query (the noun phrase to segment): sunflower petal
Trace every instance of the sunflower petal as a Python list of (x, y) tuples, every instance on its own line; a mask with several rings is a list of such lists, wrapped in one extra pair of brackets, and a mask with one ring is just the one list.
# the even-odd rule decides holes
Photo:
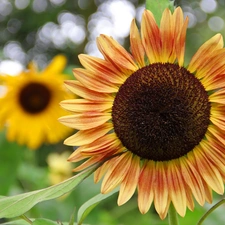
[(65, 116), (59, 118), (59, 121), (63, 124), (69, 127), (80, 130), (86, 130), (94, 128), (99, 126), (103, 124), (109, 120), (110, 118), (111, 120), (111, 115), (110, 113), (94, 112), (84, 112), (86, 113), (73, 115)]
[(140, 68), (144, 67), (145, 65), (145, 59), (144, 61), (145, 53), (144, 48), (142, 44), (141, 39), (137, 26), (135, 22), (135, 20), (133, 20), (131, 24), (130, 35), (130, 39), (131, 49), (132, 55), (133, 55), (135, 60)]
[(135, 191), (138, 183), (138, 181), (140, 170), (140, 157), (138, 156), (134, 156), (132, 159), (130, 167), (124, 179), (121, 183), (118, 200), (118, 205), (121, 205), (125, 203), (131, 198)]
[(179, 215), (184, 216), (186, 212), (186, 195), (185, 191), (184, 182), (180, 173), (178, 170), (181, 170), (181, 168), (177, 168), (178, 166), (178, 161), (173, 160), (173, 161), (168, 163), (167, 174), (167, 178), (169, 191), (169, 195), (174, 206)]
[(212, 102), (223, 104), (225, 105), (225, 89), (221, 89), (215, 92), (210, 95), (209, 96), (209, 101)]
[(161, 218), (164, 214), (167, 206), (168, 205), (169, 193), (167, 185), (166, 173), (166, 169), (167, 163), (161, 161), (157, 161), (156, 164), (155, 168), (154, 193), (154, 200), (155, 208)]
[(224, 191), (224, 186), (222, 178), (219, 172), (211, 163), (203, 154), (202, 151), (204, 152), (202, 148), (199, 146), (198, 145), (195, 149), (194, 153), (197, 164), (199, 171), (201, 171), (201, 175), (207, 184), (215, 191), (220, 194), (222, 194)]
[(93, 142), (99, 138), (100, 138), (110, 131), (112, 128), (112, 124), (110, 123), (105, 123), (105, 124), (98, 126), (100, 127), (90, 129), (88, 130), (81, 130), (77, 132), (77, 133), (72, 136), (71, 136), (65, 140), (64, 144), (68, 145), (69, 146), (80, 146), (89, 144)]
[(65, 81), (65, 84), (67, 88), (75, 94), (85, 99), (91, 100), (94, 101), (102, 102), (109, 101), (113, 101), (113, 97), (106, 93), (99, 93), (101, 92), (91, 90), (82, 85), (79, 81), (67, 80), (69, 81)]
[(163, 12), (160, 26), (160, 33), (162, 45), (162, 50), (160, 60), (162, 62), (168, 62), (170, 57), (173, 52), (174, 46), (173, 46), (174, 34), (174, 28), (173, 19), (171, 13), (171, 12), (168, 8)]
[(199, 173), (196, 169), (190, 162), (192, 160), (193, 162), (193, 156), (191, 157), (189, 153), (188, 158), (188, 159), (182, 157), (179, 159), (183, 178), (183, 179), (188, 187), (189, 185), (189, 187), (195, 198), (200, 205), (203, 205), (205, 200), (204, 197), (204, 188), (201, 177), (198, 175)]
[(154, 196), (153, 187), (154, 183), (154, 179), (155, 163), (151, 160), (146, 160), (144, 163), (143, 167), (140, 174), (138, 184), (138, 206), (141, 213), (144, 214), (148, 211), (152, 203)]
[(116, 157), (113, 158), (107, 161), (94, 172), (94, 182), (96, 183), (100, 181), (100, 180), (106, 172), (110, 166), (114, 164), (114, 160), (116, 160)]
[(106, 59), (112, 63), (115, 67), (123, 71), (123, 69), (124, 69), (131, 72), (137, 71), (138, 67), (135, 63), (131, 55), (117, 42), (112, 38), (105, 35), (99, 35), (101, 36), (97, 38), (97, 44), (99, 49), (105, 58)]
[(113, 190), (116, 186), (120, 184), (126, 175), (128, 171), (132, 161), (132, 153), (128, 152), (127, 152), (123, 154), (117, 157), (116, 156), (117, 160), (116, 159), (115, 164), (110, 167), (105, 176), (102, 182), (101, 192), (105, 194)]
[(151, 63), (160, 62), (161, 48), (161, 43), (160, 32), (156, 22), (153, 15), (150, 11), (146, 10), (145, 10), (142, 17), (141, 24), (141, 30), (142, 42), (145, 49), (146, 54), (150, 62)]
[(74, 75), (77, 80), (85, 86), (89, 88), (89, 89), (97, 92), (110, 93), (118, 92), (118, 88), (117, 86), (104, 81), (97, 77), (92, 74), (91, 72), (84, 69), (78, 68), (77, 68), (73, 70)]
[(126, 77), (126, 75), (117, 70), (113, 65), (113, 64), (105, 60), (91, 56), (83, 54), (81, 54), (78, 56), (81, 63), (85, 68), (93, 73), (100, 78), (112, 83), (121, 84), (125, 81)]
[(65, 100), (60, 102), (60, 105), (65, 109), (69, 111), (76, 112), (74, 113), (79, 112), (77, 113), (82, 112), (89, 111), (91, 108), (91, 111), (96, 111), (101, 112), (110, 109), (112, 106), (112, 102), (96, 102), (84, 99), (71, 99), (69, 100)]
[(175, 10), (173, 15), (175, 27), (175, 35), (174, 33), (175, 41), (175, 46), (176, 54), (178, 61), (179, 66), (183, 66), (184, 62), (185, 45), (186, 33), (187, 28), (188, 24), (188, 17), (185, 18), (185, 22), (183, 19), (184, 16), (181, 8), (179, 7), (178, 6)]
[(223, 39), (221, 35), (219, 34), (216, 35), (204, 43), (198, 50), (192, 58), (187, 69), (192, 73), (196, 71), (203, 64), (206, 59), (206, 57), (210, 57), (210, 56), (214, 51), (222, 48), (223, 46)]
[(43, 70), (41, 74), (45, 74), (43, 75), (48, 76), (50, 75), (50, 76), (61, 73), (64, 69), (66, 65), (67, 61), (66, 57), (63, 55), (58, 55), (54, 57), (49, 65)]

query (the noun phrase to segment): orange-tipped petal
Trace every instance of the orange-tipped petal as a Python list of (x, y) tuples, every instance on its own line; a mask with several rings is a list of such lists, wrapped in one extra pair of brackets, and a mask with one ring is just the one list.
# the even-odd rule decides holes
[(121, 144), (119, 140), (117, 138), (115, 134), (116, 133), (110, 133), (101, 137), (89, 144), (85, 145), (85, 146), (82, 151), (82, 154), (87, 155), (95, 155), (102, 154), (106, 152), (110, 152), (113, 151), (113, 148), (116, 152), (119, 148), (120, 149)]
[(81, 130), (79, 131), (75, 134), (66, 139), (64, 143), (67, 145), (72, 146), (80, 146), (89, 144), (93, 142), (99, 138), (100, 138), (110, 131), (112, 128), (112, 124), (110, 123), (105, 123), (97, 128), (97, 129), (95, 128), (87, 130)]
[(114, 163), (114, 162), (116, 159), (116, 157), (113, 158), (107, 161), (94, 172), (94, 182), (96, 183), (100, 181), (100, 180), (107, 171), (109, 167), (111, 167)]
[(112, 106), (112, 102), (96, 102), (84, 99), (72, 99), (68, 100), (65, 100), (59, 103), (65, 109), (69, 111), (77, 113), (82, 112), (80, 113), (87, 111), (98, 111), (100, 112), (105, 111), (111, 108)]
[(109, 83), (95, 76), (90, 72), (84, 69), (78, 68), (73, 70), (74, 75), (78, 81), (91, 90), (98, 92), (109, 93), (113, 93), (118, 91), (118, 87), (115, 85)]
[(155, 168), (155, 162), (151, 160), (150, 161), (146, 160), (144, 163), (142, 170), (139, 177), (138, 186), (138, 206), (141, 213), (143, 214), (147, 213), (152, 203), (154, 197), (154, 193), (153, 188), (155, 176), (154, 174)]
[(203, 205), (205, 201), (204, 196), (204, 185), (203, 187), (201, 176), (200, 178), (199, 173), (196, 169), (191, 163), (192, 160), (194, 160), (192, 155), (192, 158), (189, 153), (188, 158), (189, 159), (183, 158), (183, 157), (179, 159), (180, 161), (181, 170), (183, 178), (183, 179), (188, 187), (189, 185), (189, 187), (195, 198), (200, 205)]
[(160, 216), (163, 216), (165, 211), (168, 204), (169, 195), (169, 191), (167, 185), (168, 185), (166, 176), (166, 172), (167, 162), (158, 161), (156, 162), (155, 171), (154, 190), (154, 202), (155, 208), (157, 212)]
[(222, 48), (223, 46), (223, 40), (222, 35), (218, 34), (216, 35), (204, 43), (198, 50), (192, 58), (187, 69), (192, 73), (196, 71), (203, 64), (206, 59), (206, 57), (210, 57), (210, 56), (214, 51)]
[(160, 32), (156, 22), (153, 15), (150, 11), (146, 10), (145, 10), (142, 17), (141, 26), (141, 30), (142, 42), (145, 49), (146, 54), (150, 62), (151, 63), (160, 62), (161, 50), (161, 43)]
[(93, 73), (97, 77), (99, 77), (104, 80), (112, 83), (121, 84), (124, 82), (127, 77), (127, 76), (116, 69), (117, 68), (113, 66), (113, 64), (105, 60), (91, 56), (84, 54), (80, 54), (79, 57), (79, 59), (81, 63), (85, 68)]
[(65, 81), (65, 84), (67, 88), (75, 94), (83, 98), (88, 99), (94, 101), (102, 102), (109, 101), (113, 101), (113, 97), (110, 95), (106, 93), (99, 93), (101, 92), (91, 90), (82, 85), (79, 81), (72, 80), (70, 81)]
[(179, 7), (178, 6), (175, 10), (173, 15), (175, 27), (175, 31), (174, 35), (175, 39), (175, 46), (176, 54), (179, 66), (183, 66), (184, 62), (185, 46), (186, 35), (186, 31), (188, 26), (188, 17), (185, 18), (185, 22), (183, 19), (184, 16), (181, 8)]
[(97, 44), (99, 49), (105, 58), (106, 59), (112, 63), (118, 69), (123, 71), (124, 69), (128, 71), (133, 72), (137, 70), (138, 68), (131, 55), (117, 42), (112, 38), (105, 35), (99, 35), (101, 36), (97, 38)]
[(219, 172), (211, 163), (203, 154), (202, 151), (204, 150), (199, 146), (197, 146), (194, 152), (193, 152), (195, 156), (195, 160), (196, 160), (199, 171), (201, 171), (201, 175), (207, 184), (215, 191), (220, 194), (224, 193), (224, 186), (222, 178)]
[(114, 165), (108, 170), (102, 182), (101, 192), (103, 193), (107, 193), (111, 191), (117, 186), (121, 183), (128, 171), (132, 161), (132, 154), (129, 152), (127, 152), (117, 157), (117, 160), (116, 160)]
[(86, 113), (76, 115), (72, 115), (66, 116), (59, 118), (59, 121), (63, 124), (69, 127), (80, 130), (86, 130), (94, 128), (99, 126), (103, 124), (109, 120), (110, 118), (111, 120), (111, 115), (110, 113), (96, 112), (84, 112)]
[(145, 65), (145, 61), (144, 56), (145, 58), (145, 52), (144, 48), (142, 44), (141, 38), (136, 24), (134, 19), (131, 24), (130, 35), (130, 39), (131, 51), (134, 58), (140, 68), (144, 67)]
[[(171, 16), (171, 11), (168, 9), (167, 9), (163, 12), (160, 26), (160, 33), (162, 45), (161, 60), (159, 61), (164, 62), (170, 62), (170, 60), (169, 59), (173, 52), (174, 46), (173, 39), (174, 41), (174, 25), (172, 15)], [(175, 56), (174, 59), (171, 61), (175, 60)]]
[(130, 166), (129, 170), (128, 170), (126, 175), (124, 179), (121, 183), (118, 200), (118, 205), (121, 205), (125, 203), (131, 198), (135, 191), (138, 183), (138, 180), (140, 172), (140, 157), (138, 156), (133, 156)]
[(166, 177), (167, 177), (169, 193), (170, 198), (175, 208), (179, 215), (184, 216), (186, 212), (186, 196), (184, 184), (184, 180), (183, 180), (180, 172), (181, 170), (181, 168), (176, 165), (180, 162), (177, 160), (173, 160), (173, 161), (168, 163), (167, 173)]

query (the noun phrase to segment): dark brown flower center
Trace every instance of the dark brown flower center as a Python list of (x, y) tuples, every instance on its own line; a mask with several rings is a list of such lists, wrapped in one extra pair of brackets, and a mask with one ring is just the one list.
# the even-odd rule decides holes
[(112, 119), (115, 132), (122, 143), (127, 149), (142, 158), (158, 161), (164, 161), (178, 158), (185, 155), (195, 147), (203, 139), (209, 125), (210, 111), (210, 103), (208, 99), (208, 95), (200, 81), (186, 69), (177, 65), (168, 63), (155, 63), (140, 69), (131, 75), (120, 88), (114, 100), (112, 111)]
[(19, 102), (22, 107), (24, 110), (25, 111), (31, 114), (34, 114), (42, 112), (48, 105), (50, 101), (51, 97), (51, 93), (49, 89), (44, 84), (38, 83), (32, 82), (34, 83), (30, 83), (22, 88), (22, 89), (19, 96)]

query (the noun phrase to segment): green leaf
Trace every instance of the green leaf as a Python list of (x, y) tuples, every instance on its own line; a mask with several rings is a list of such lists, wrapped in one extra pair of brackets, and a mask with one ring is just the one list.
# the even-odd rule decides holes
[(107, 194), (99, 194), (89, 200), (82, 205), (78, 211), (77, 222), (78, 225), (81, 225), (84, 220), (91, 211), (103, 200), (109, 197), (115, 193), (118, 192), (118, 189), (116, 189), (111, 192)]
[(174, 9), (174, 0), (170, 1), (171, 0), (146, 0), (146, 9), (150, 10), (153, 14), (155, 18), (158, 25), (160, 24), (160, 22), (162, 15), (163, 11), (167, 8), (169, 8), (173, 13)]
[(29, 223), (21, 219), (17, 220), (16, 220), (4, 223), (6, 222), (3, 223), (0, 223), (2, 225), (29, 225)]
[[(69, 223), (67, 222), (57, 222), (47, 219), (41, 218), (37, 218), (39, 219), (30, 219), (33, 221), (32, 225), (69, 225)], [(0, 223), (0, 225), (28, 225), (30, 224), (25, 221), (21, 219), (18, 220), (15, 220), (10, 222), (2, 223)], [(72, 224), (75, 225), (77, 225), (77, 223)], [(89, 225), (87, 224), (82, 224), (85, 225)]]
[(78, 184), (92, 173), (97, 168), (99, 164), (96, 165), (76, 175), (71, 178), (64, 181), (56, 185), (43, 189), (30, 192), (9, 197), (1, 198), (0, 201), (0, 218), (4, 217), (6, 218), (10, 218), (22, 215), (30, 209), (36, 204), (40, 202), (48, 200), (57, 198), (69, 192), (75, 188)]
[(39, 219), (34, 220), (32, 224), (33, 225), (59, 225), (60, 223), (61, 222), (58, 223), (51, 220), (42, 218), (37, 218)]

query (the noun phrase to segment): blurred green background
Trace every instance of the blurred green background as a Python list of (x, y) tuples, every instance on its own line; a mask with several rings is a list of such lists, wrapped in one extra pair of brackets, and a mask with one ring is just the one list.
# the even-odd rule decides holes
[[(83, 53), (101, 57), (96, 46), (95, 39), (101, 32), (113, 37), (129, 50), (129, 29), (131, 20), (135, 17), (139, 23), (144, 6), (144, 0), (56, 0), (0, 0), (0, 73), (5, 73), (15, 75), (27, 66), (28, 62), (32, 60), (36, 61), (40, 68), (44, 68), (56, 54), (62, 53), (69, 59), (66, 72), (72, 76), (72, 68), (80, 66), (77, 55)], [(61, 153), (73, 151), (72, 147), (65, 146), (61, 143), (54, 145), (45, 145), (35, 151), (31, 151), (24, 146), (20, 146), (6, 141), (4, 129), (0, 134), (0, 195), (13, 195), (46, 187), (54, 183), (54, 176), (56, 181), (73, 175), (67, 169), (59, 171), (51, 164), (62, 164), (63, 159), (67, 165), (68, 163)], [(187, 33), (186, 54), (185, 63), (187, 64), (191, 57), (201, 44), (218, 32), (225, 36), (225, 0), (219, 0), (183, 1), (179, 0), (175, 4), (180, 5), (189, 19), (189, 27)], [(143, 224), (160, 225), (167, 224), (167, 221), (161, 221), (153, 209), (145, 215), (141, 215), (138, 210), (135, 195), (126, 205), (117, 207), (117, 193), (97, 206), (86, 219), (85, 223), (97, 225), (132, 225)], [(41, 203), (36, 206), (25, 215), (31, 218), (46, 218), (56, 221), (68, 221), (71, 215), (75, 211), (86, 201), (93, 196), (99, 193), (100, 184), (94, 184), (92, 175), (75, 189), (71, 194), (59, 199)], [(194, 212), (187, 212), (186, 218), (180, 218), (181, 224), (186, 225), (195, 224), (203, 214), (210, 206), (206, 204), (203, 209), (197, 205)], [(223, 225), (225, 220), (224, 206), (220, 206), (207, 220), (204, 224), (212, 224)], [(48, 160), (51, 154), (59, 154), (52, 158), (53, 162)], [(215, 203), (223, 197), (215, 195)], [(0, 220), (3, 224), (5, 220)]]

